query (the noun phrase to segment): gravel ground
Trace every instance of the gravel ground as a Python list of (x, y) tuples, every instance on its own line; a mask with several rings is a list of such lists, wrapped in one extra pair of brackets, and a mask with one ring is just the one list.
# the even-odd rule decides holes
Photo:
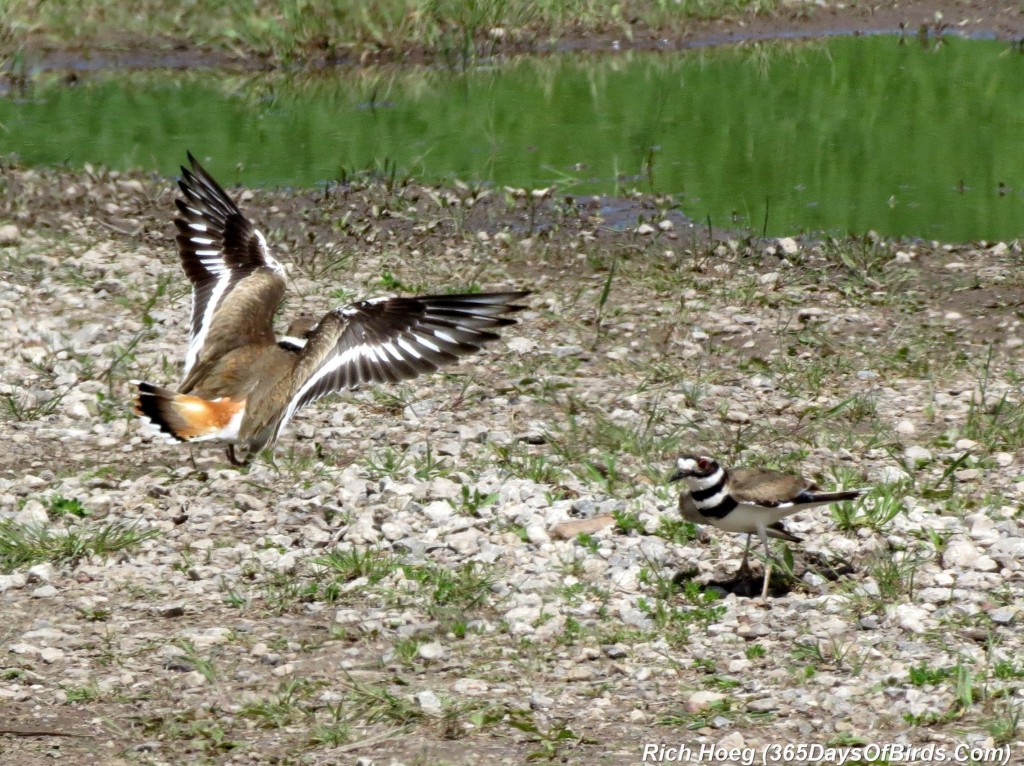
[[(579, 764), (640, 763), (646, 743), (690, 746), (696, 764), (701, 744), (756, 749), (793, 743), (833, 747), (885, 744), (1003, 747), (1020, 763), (1024, 668), (1019, 625), (1024, 579), (1022, 364), (1024, 273), (1017, 243), (962, 246), (865, 238), (818, 242), (702, 235), (666, 199), (567, 199), (551, 194), (363, 182), (325, 192), (235, 191), (290, 269), (292, 293), (283, 314), (324, 310), (354, 297), (408, 290), (531, 288), (530, 308), (500, 342), (442, 375), (332, 398), (298, 415), (270, 461), (233, 469), (219, 448), (150, 442), (130, 413), (130, 378), (175, 383), (184, 349), (189, 300), (172, 245), (173, 183), (133, 174), (26, 170), (4, 164), (0, 179), (0, 323), (2, 448), (0, 452), (0, 758), (4, 763), (149, 764), (521, 763), (527, 758)], [(825, 486), (875, 486), (864, 503), (800, 513), (786, 524), (807, 541), (791, 549), (796, 577), (766, 602), (731, 594), (716, 601), (702, 585), (728, 579), (738, 564), (744, 538), (680, 523), (669, 475), (675, 455), (700, 449), (728, 463), (804, 471)], [(837, 756), (788, 754), (778, 762), (838, 762)]]

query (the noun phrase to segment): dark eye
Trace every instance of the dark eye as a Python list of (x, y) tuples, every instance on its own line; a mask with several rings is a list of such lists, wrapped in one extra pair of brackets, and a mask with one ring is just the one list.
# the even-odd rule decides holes
[(710, 470), (710, 461), (705, 458), (700, 458), (698, 461), (698, 469), (703, 472)]

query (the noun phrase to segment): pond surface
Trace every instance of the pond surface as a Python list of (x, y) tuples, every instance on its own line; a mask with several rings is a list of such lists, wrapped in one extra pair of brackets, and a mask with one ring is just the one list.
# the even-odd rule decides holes
[(26, 94), (0, 97), (0, 152), (16, 152), (26, 164), (85, 163), (147, 168), (172, 176), (189, 148), (225, 183), (308, 185), (341, 178), (357, 169), (392, 167), (425, 181), (455, 178), (536, 189), (556, 183), (561, 192), (616, 194), (632, 188), (676, 195), (684, 213), (719, 227), (747, 227), (773, 235), (812, 231), (920, 236), (948, 241), (1013, 238), (1024, 232), (1024, 57), (1001, 42), (952, 39), (937, 47), (878, 36), (683, 53), (543, 58), (461, 72), (434, 69), (338, 70), (315, 74), (178, 72), (90, 75), (73, 87), (41, 76)]

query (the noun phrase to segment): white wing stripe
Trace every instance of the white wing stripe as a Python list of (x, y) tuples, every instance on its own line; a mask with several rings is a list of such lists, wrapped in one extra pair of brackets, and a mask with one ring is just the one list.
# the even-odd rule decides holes
[(398, 337), (397, 342), (398, 346), (407, 353), (417, 359), (422, 359), (422, 354), (404, 337)]
[(438, 329), (434, 329), (433, 332), (434, 336), (444, 341), (454, 344), (460, 343), (453, 336), (442, 330)]
[(211, 293), (205, 308), (199, 330), (190, 340), (187, 350), (184, 371), (184, 376), (188, 375), (197, 360), (205, 341), (210, 326), (218, 305), (226, 291), (231, 280), (230, 275), (225, 273), (218, 281)]
[(277, 428), (277, 434), (281, 431), (294, 414), (298, 404), (309, 390), (315, 386), (319, 381), (336, 370), (344, 363), (355, 356), (360, 347), (357, 346), (331, 359), (320, 367), (302, 386), (293, 397), (286, 411)]
[(425, 337), (415, 333), (412, 334), (418, 343), (437, 353), (442, 353), (441, 348), (431, 340)]

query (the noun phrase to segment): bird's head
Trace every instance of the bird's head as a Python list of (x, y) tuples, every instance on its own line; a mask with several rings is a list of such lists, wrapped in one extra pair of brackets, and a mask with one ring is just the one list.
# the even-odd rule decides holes
[(688, 478), (703, 478), (711, 475), (719, 469), (719, 465), (715, 459), (705, 456), (684, 455), (678, 458), (676, 462), (677, 469), (668, 480), (674, 482)]

